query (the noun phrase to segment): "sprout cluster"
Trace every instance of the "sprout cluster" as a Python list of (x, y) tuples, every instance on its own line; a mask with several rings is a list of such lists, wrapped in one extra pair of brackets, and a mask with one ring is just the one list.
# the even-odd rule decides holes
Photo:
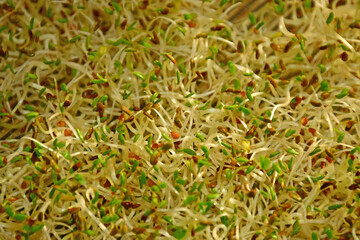
[(0, 2), (0, 239), (254, 239), (359, 239), (360, 231), (360, 123), (360, 102), (358, 90), (360, 86), (360, 32), (359, 3), (348, 0), (272, 0), (239, 22), (228, 21), (230, 14), (244, 3), (236, 0), (134, 0), (84, 1), (9, 0)]

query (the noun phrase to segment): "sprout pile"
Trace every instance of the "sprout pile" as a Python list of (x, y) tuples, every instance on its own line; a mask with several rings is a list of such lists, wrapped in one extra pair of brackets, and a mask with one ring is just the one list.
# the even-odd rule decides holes
[(264, 7), (237, 23), (226, 20), (229, 13), (243, 3), (236, 0), (131, 0), (91, 1), (2, 0), (0, 7), (0, 239), (233, 239), (359, 239), (360, 231), (360, 118), (360, 102), (358, 90), (360, 86), (360, 17), (358, 0), (268, 0)]

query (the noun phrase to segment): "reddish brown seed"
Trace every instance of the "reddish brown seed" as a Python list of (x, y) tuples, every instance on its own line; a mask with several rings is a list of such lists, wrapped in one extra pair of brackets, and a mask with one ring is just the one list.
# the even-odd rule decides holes
[(348, 26), (353, 29), (353, 28), (360, 29), (360, 22), (355, 22), (353, 23), (352, 23)]
[(249, 81), (251, 82), (248, 82), (246, 86), (249, 87), (254, 88), (255, 86), (255, 82), (253, 81)]
[(136, 227), (134, 227), (133, 230), (134, 233), (139, 234), (144, 233), (146, 230), (146, 228)]
[(168, 150), (172, 148), (172, 144), (171, 143), (167, 143), (163, 145), (165, 146), (162, 147), (162, 151), (166, 152)]
[(270, 46), (273, 50), (278, 51), (282, 50), (281, 49), (280, 45), (275, 43), (271, 43)]
[(157, 185), (156, 184), (153, 180), (149, 179), (147, 181), (147, 185), (150, 187)]
[(342, 52), (344, 53), (340, 54), (340, 57), (343, 61), (347, 61), (349, 57), (347, 53), (348, 52)]
[(272, 225), (275, 221), (277, 218), (277, 213), (274, 213), (270, 215), (269, 220), (269, 224)]
[(309, 132), (314, 136), (316, 136), (316, 130), (313, 128), (309, 128)]
[(256, 133), (257, 126), (256, 125), (252, 125), (248, 132), (246, 134), (247, 137), (250, 136), (254, 137)]
[(66, 125), (66, 123), (65, 122), (60, 120), (60, 121), (57, 122), (57, 126), (60, 127), (65, 127)]
[(177, 107), (176, 112), (176, 113), (179, 117), (181, 114), (181, 108), (179, 107)]
[(164, 55), (171, 61), (175, 64), (177, 63), (174, 57), (167, 53)]
[(93, 29), (94, 32), (99, 28), (102, 22), (101, 20), (97, 19), (96, 19)]
[(134, 159), (139, 160), (141, 159), (140, 156), (132, 152), (131, 151), (128, 155), (129, 160), (130, 159)]
[(253, 198), (254, 196), (255, 198), (256, 192), (253, 188), (247, 195), (247, 196)]
[(240, 53), (244, 53), (245, 49), (245, 47), (242, 41), (240, 39), (237, 44), (237, 52)]
[(351, 190), (355, 190), (359, 188), (360, 190), (360, 186), (357, 184), (353, 184), (349, 186), (350, 191)]
[(186, 22), (190, 28), (196, 28), (196, 23), (193, 21), (190, 21)]
[(290, 49), (292, 46), (294, 42), (293, 41), (289, 41), (285, 46), (284, 48), (284, 52), (287, 53)]
[(281, 205), (282, 210), (284, 211), (289, 208), (291, 207), (291, 203), (285, 203)]
[(31, 218), (27, 218), (27, 222), (29, 226), (33, 226), (34, 225), (36, 221), (35, 220)]
[(206, 35), (208, 34), (203, 32), (198, 34), (195, 36), (195, 39), (203, 38), (207, 38), (208, 35)]
[(330, 151), (326, 149), (325, 152), (330, 158), (333, 158), (334, 156)]
[(46, 94), (46, 99), (48, 100), (52, 100), (56, 99), (56, 96), (53, 95), (49, 93)]
[(66, 107), (67, 107), (71, 105), (71, 100), (68, 100), (68, 99), (64, 101), (63, 106)]
[(303, 17), (303, 13), (301, 9), (298, 8), (296, 12), (297, 16), (297, 18), (302, 18)]
[(308, 87), (308, 80), (304, 77), (301, 82), (301, 86), (305, 88), (307, 85)]
[(269, 134), (271, 135), (275, 135), (276, 133), (276, 132), (275, 128), (268, 128), (269, 130)]
[(256, 59), (259, 59), (260, 55), (260, 53), (259, 49), (256, 48), (255, 51), (255, 55)]
[(72, 170), (75, 171), (79, 169), (81, 165), (81, 162), (77, 162), (74, 166), (73, 164)]
[(252, 236), (251, 240), (255, 240), (261, 235), (257, 233), (256, 233)]
[(336, 188), (336, 186), (335, 182), (329, 181), (325, 182), (324, 182), (320, 188), (322, 190), (331, 186), (334, 186), (332, 187)]
[(345, 129), (346, 131), (350, 131), (352, 127), (354, 122), (350, 120), (350, 121), (347, 122)]
[[(160, 111), (160, 104), (159, 103), (155, 103), (153, 106), (153, 108), (159, 111)], [(159, 95), (160, 97), (160, 94)]]
[(0, 56), (4, 58), (5, 58), (5, 55), (7, 58), (7, 51), (4, 51), (0, 45)]
[(127, 24), (127, 19), (126, 19), (120, 23), (121, 30), (122, 28), (124, 30)]
[(314, 74), (311, 79), (310, 82), (311, 85), (313, 85), (318, 82), (318, 78), (317, 74)]
[(91, 90), (90, 89), (85, 91), (82, 93), (82, 96), (83, 98), (92, 99), (96, 98), (98, 95), (96, 92), (97, 91)]
[(141, 0), (143, 1), (139, 1), (139, 3), (138, 8), (143, 10), (147, 8), (149, 4), (149, 0)]
[(300, 124), (304, 126), (306, 126), (306, 125), (308, 122), (309, 121), (307, 117), (304, 117), (300, 119)]
[(121, 122), (124, 122), (126, 118), (125, 114), (123, 112), (120, 116), (119, 115), (117, 119)]
[(211, 188), (215, 188), (217, 184), (216, 182), (212, 182), (208, 184), (208, 187)]
[(80, 207), (70, 207), (72, 208), (68, 208), (68, 212), (71, 214), (75, 214), (79, 212), (80, 211)]
[(40, 221), (40, 222), (44, 220), (44, 213), (43, 212), (39, 212), (38, 216), (37, 217), (38, 221)]
[(132, 207), (133, 205), (133, 203), (131, 202), (123, 201), (125, 202), (121, 202), (121, 205), (126, 209), (128, 209)]
[(225, 92), (238, 93), (242, 92), (240, 91), (242, 90), (237, 90), (229, 88), (225, 90)]
[(159, 67), (157, 67), (154, 69), (154, 73), (156, 76), (160, 76), (161, 70)]
[(152, 42), (155, 44), (159, 44), (160, 42), (160, 40), (158, 36), (156, 31), (154, 29), (153, 34)]
[(167, 15), (169, 13), (169, 9), (167, 8), (165, 8), (161, 10), (160, 13), (164, 15)]
[(276, 90), (277, 87), (277, 83), (276, 82), (271, 75), (268, 75), (267, 78), (271, 84)]
[(151, 120), (155, 119), (154, 118), (151, 114), (145, 111), (142, 113)]
[(134, 120), (134, 116), (130, 116), (130, 117), (124, 120), (124, 122), (132, 122)]
[(191, 236), (194, 237), (196, 233), (194, 228), (192, 229), (191, 230)]
[(144, 30), (146, 29), (146, 25), (145, 21), (141, 18), (139, 18), (139, 22), (141, 26)]
[(70, 129), (65, 129), (64, 132), (64, 136), (72, 136), (73, 134), (72, 130)]
[(223, 25), (217, 25), (213, 27), (211, 27), (212, 32), (213, 31), (220, 31), (224, 29), (226, 27)]
[(101, 103), (97, 103), (96, 111), (98, 112), (100, 117), (103, 117), (106, 106), (105, 105)]
[(307, 56), (307, 60), (311, 63), (313, 60), (313, 56)]
[(324, 99), (326, 99), (330, 97), (331, 94), (328, 92), (324, 92), (321, 94), (321, 98)]
[(263, 119), (264, 122), (267, 123), (272, 123), (272, 120), (268, 117), (266, 115)]
[(179, 128), (182, 128), (182, 122), (181, 124), (179, 116), (176, 116), (174, 120), (174, 124)]
[(301, 103), (302, 99), (301, 97), (297, 96), (293, 98), (290, 103), (290, 106), (294, 111), (296, 107)]
[(113, 236), (118, 233), (119, 230), (118, 230), (117, 226), (114, 226), (110, 232), (110, 235)]
[(86, 134), (84, 138), (85, 140), (89, 140), (91, 137), (94, 130), (93, 127), (91, 127)]
[(236, 194), (237, 193), (241, 190), (241, 186), (239, 185), (238, 184), (235, 188), (234, 193)]
[(156, 154), (151, 155), (150, 159), (150, 163), (153, 165), (156, 165), (158, 163), (158, 159), (160, 155), (159, 151), (158, 154), (154, 155)]
[(273, 74), (272, 73), (272, 70), (269, 64), (267, 63), (265, 63), (264, 70), (264, 72), (268, 74), (269, 75)]
[(163, 143), (159, 144), (160, 143), (153, 143), (151, 147), (155, 149), (158, 148), (162, 147), (166, 144)]
[(332, 163), (334, 160), (328, 156), (326, 156), (325, 159), (330, 163)]
[(19, 198), (15, 196), (11, 196), (13, 197), (9, 197), (7, 200), (13, 203), (14, 202), (18, 200)]
[(109, 188), (111, 185), (110, 181), (106, 179), (105, 184), (104, 182), (104, 187), (107, 188)]
[(141, 204), (134, 204), (130, 207), (133, 209), (135, 209), (141, 206)]
[(316, 107), (320, 107), (323, 105), (319, 102), (311, 100), (310, 102), (311, 104), (312, 105)]
[(128, 118), (123, 121), (125, 122), (130, 122), (134, 121), (135, 117), (133, 116), (132, 116), (128, 117)]
[(176, 139), (180, 138), (180, 134), (174, 131), (172, 131), (171, 134), (172, 138)]
[(133, 110), (138, 112), (139, 111), (142, 109), (136, 106), (135, 107), (134, 105)]
[(218, 126), (217, 128), (219, 132), (225, 134), (223, 135), (228, 136), (230, 132), (229, 129), (224, 127)]

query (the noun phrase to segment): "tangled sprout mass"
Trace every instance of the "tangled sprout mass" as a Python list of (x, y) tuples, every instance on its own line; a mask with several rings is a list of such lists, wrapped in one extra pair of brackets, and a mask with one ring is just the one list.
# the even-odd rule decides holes
[(140, 0), (86, 1), (2, 0), (0, 7), (0, 239), (315, 239), (360, 239), (360, 146), (360, 103), (358, 90), (360, 86), (360, 33), (359, 2), (354, 0), (268, 0), (259, 11), (251, 12), (238, 22), (228, 20), (232, 12), (245, 3), (235, 0)]

